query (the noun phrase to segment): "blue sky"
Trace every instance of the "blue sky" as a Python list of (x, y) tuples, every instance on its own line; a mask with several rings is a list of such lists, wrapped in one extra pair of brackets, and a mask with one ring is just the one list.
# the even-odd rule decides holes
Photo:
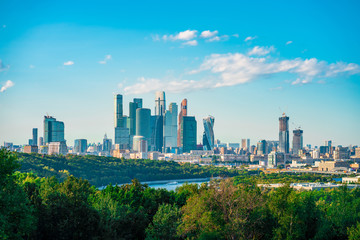
[(202, 135), (202, 118), (212, 114), (215, 118), (215, 137), (225, 142), (240, 142), (241, 138), (250, 138), (253, 145), (260, 139), (274, 140), (278, 139), (278, 118), (284, 110), (290, 118), (290, 130), (300, 126), (304, 131), (305, 144), (319, 145), (330, 139), (337, 145), (360, 145), (360, 45), (360, 4), (356, 1), (301, 1), (289, 3), (289, 1), (183, 1), (176, 3), (165, 1), (145, 1), (141, 2), (123, 1), (33, 1), (1, 1), (0, 14), (0, 142), (8, 141), (23, 145), (31, 135), (31, 129), (36, 126), (42, 136), (43, 116), (47, 113), (65, 122), (65, 137), (71, 146), (75, 138), (86, 138), (91, 142), (100, 142), (105, 132), (113, 138), (113, 93), (124, 93), (124, 112), (128, 114), (128, 102), (135, 97), (143, 97), (145, 106), (154, 110), (154, 91), (165, 90), (167, 105), (171, 102), (179, 103), (184, 98), (188, 98), (189, 114), (195, 115), (198, 122), (198, 140)]

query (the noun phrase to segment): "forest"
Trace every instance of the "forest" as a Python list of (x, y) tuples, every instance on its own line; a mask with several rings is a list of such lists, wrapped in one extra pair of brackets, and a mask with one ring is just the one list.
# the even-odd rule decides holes
[(230, 177), (238, 175), (240, 171), (233, 169), (228, 169), (224, 167), (204, 166), (200, 166), (196, 164), (180, 164), (173, 161), (156, 161), (144, 159), (122, 159), (111, 157), (107, 157), (88, 155), (84, 156), (72, 155), (50, 155), (17, 153), (17, 157), (21, 164), (20, 172), (33, 173), (39, 177), (49, 177), (54, 176), (62, 182), (70, 175), (80, 178), (86, 179), (93, 185), (98, 187), (110, 184), (115, 184), (130, 183), (133, 178), (142, 181), (168, 180), (179, 179), (203, 178), (212, 177)]
[[(151, 188), (134, 178), (131, 183), (118, 186), (108, 185), (104, 190), (99, 190), (87, 180), (70, 175), (61, 181), (54, 176), (40, 177), (33, 173), (19, 172), (21, 162), (17, 154), (0, 149), (0, 239), (201, 239), (341, 239), (360, 239), (360, 189), (349, 190), (346, 186), (332, 190), (308, 191), (297, 191), (287, 186), (270, 190), (257, 187), (257, 181), (241, 181), (241, 176), (215, 181), (203, 185), (186, 184), (173, 191)], [(268, 178), (279, 181), (281, 175), (274, 175)], [(288, 178), (299, 178), (296, 176), (288, 176)], [(258, 180), (266, 177), (257, 176)]]

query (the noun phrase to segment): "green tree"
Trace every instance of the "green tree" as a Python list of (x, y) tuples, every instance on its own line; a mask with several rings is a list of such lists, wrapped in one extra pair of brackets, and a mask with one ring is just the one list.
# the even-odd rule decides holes
[(30, 235), (34, 229), (36, 219), (33, 215), (33, 209), (29, 206), (29, 202), (26, 197), (26, 195), (20, 186), (16, 182), (16, 178), (14, 174), (15, 170), (20, 166), (14, 154), (1, 147), (0, 152), (0, 239), (22, 239), (22, 238)]
[(162, 204), (159, 208), (155, 215), (154, 215), (152, 223), (147, 227), (146, 232), (147, 239), (168, 240), (177, 239), (177, 227), (179, 226), (180, 222), (181, 213), (179, 209), (174, 205), (166, 204)]

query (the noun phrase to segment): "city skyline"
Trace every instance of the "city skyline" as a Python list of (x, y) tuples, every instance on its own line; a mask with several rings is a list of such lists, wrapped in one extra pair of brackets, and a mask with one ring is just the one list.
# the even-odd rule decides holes
[[(271, 13), (266, 11), (269, 3), (262, 1), (254, 3), (226, 2), (227, 8), (210, 4), (193, 3), (193, 8), (189, 10), (180, 5), (175, 12), (187, 12), (187, 18), (174, 19), (175, 10), (166, 4), (155, 15), (149, 11), (148, 2), (138, 6), (113, 2), (113, 8), (102, 11), (90, 3), (79, 16), (76, 11), (83, 8), (81, 3), (72, 3), (72, 8), (65, 8), (66, 4), (47, 4), (41, 1), (35, 4), (25, 3), (19, 7), (8, 1), (0, 11), (0, 140), (20, 144), (26, 144), (34, 127), (39, 129), (38, 136), (43, 136), (42, 118), (47, 113), (65, 123), (65, 138), (71, 145), (77, 139), (85, 138), (90, 142), (101, 142), (105, 132), (113, 141), (113, 93), (124, 94), (124, 114), (129, 115), (128, 103), (134, 98), (142, 98), (144, 107), (154, 110), (154, 97), (156, 91), (165, 91), (167, 103), (175, 102), (179, 106), (182, 99), (187, 98), (189, 107), (189, 116), (195, 116), (198, 123), (197, 142), (201, 142), (203, 131), (201, 120), (210, 114), (217, 119), (214, 126), (215, 138), (225, 142), (240, 142), (244, 138), (250, 138), (252, 146), (262, 139), (278, 140), (278, 119), (284, 111), (289, 118), (290, 142), (294, 130), (301, 125), (304, 145), (309, 144), (319, 146), (326, 140), (332, 140), (334, 145), (360, 145), (360, 138), (356, 133), (360, 132), (360, 114), (357, 110), (360, 99), (359, 55), (360, 49), (358, 42), (360, 32), (356, 31), (360, 18), (357, 13), (360, 3), (312, 2), (293, 3), (279, 2)], [(217, 12), (220, 18), (212, 19)]]

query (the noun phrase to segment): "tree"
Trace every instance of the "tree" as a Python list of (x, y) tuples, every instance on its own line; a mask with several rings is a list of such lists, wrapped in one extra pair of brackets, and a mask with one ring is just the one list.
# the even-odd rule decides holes
[(0, 239), (21, 239), (26, 236), (29, 236), (34, 229), (36, 219), (33, 215), (33, 210), (30, 206), (25, 194), (21, 187), (16, 183), (16, 179), (14, 173), (20, 166), (14, 154), (3, 148), (0, 151)]
[(166, 204), (162, 204), (159, 208), (155, 215), (154, 215), (152, 223), (147, 227), (146, 232), (147, 238), (145, 239), (149, 239), (168, 240), (177, 239), (177, 228), (180, 223), (180, 219), (181, 213), (179, 209), (174, 205)]

